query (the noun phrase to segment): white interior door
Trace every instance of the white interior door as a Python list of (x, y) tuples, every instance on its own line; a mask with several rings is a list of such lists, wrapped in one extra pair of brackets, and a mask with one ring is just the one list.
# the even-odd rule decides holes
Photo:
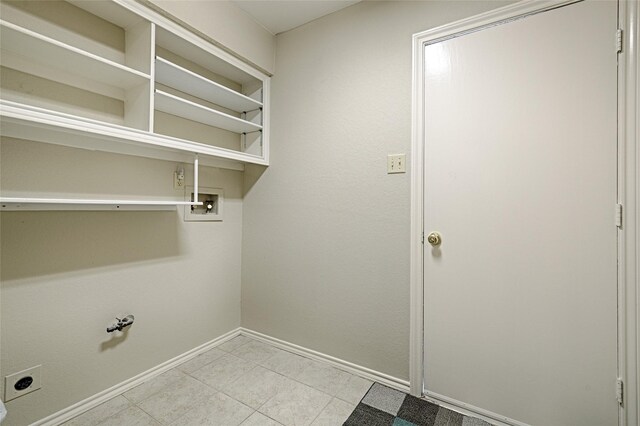
[(557, 425), (606, 426), (618, 424), (615, 385), (617, 366), (617, 228), (614, 221), (616, 200), (616, 86), (617, 62), (614, 39), (617, 26), (617, 4), (613, 1), (584, 1), (425, 46), (425, 234), (435, 230), (443, 236), (441, 245), (433, 248), (425, 239), (424, 270), (425, 390), (529, 424), (549, 426)]

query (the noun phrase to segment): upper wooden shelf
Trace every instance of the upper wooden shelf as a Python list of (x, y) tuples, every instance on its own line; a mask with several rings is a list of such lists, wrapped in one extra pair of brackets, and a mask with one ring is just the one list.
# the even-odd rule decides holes
[[(12, 65), (6, 62), (20, 58), (22, 63), (29, 62), (40, 69), (35, 73), (41, 75), (49, 69), (53, 69), (84, 78), (88, 76), (97, 82), (126, 90), (140, 85), (150, 80), (150, 76), (126, 66), (66, 44), (30, 30), (0, 19), (0, 38), (3, 62), (7, 66)], [(21, 69), (28, 73), (30, 70)]]
[(156, 72), (155, 77), (157, 82), (188, 94), (238, 112), (243, 112), (256, 110), (262, 107), (262, 103), (199, 75), (191, 71), (160, 57), (156, 57)]
[(237, 133), (248, 133), (261, 130), (262, 126), (232, 116), (162, 91), (157, 89), (155, 92), (155, 109), (170, 114), (190, 120), (231, 131)]
[(0, 100), (0, 134), (4, 136), (78, 148), (182, 162), (192, 162), (195, 154), (199, 154), (201, 165), (237, 170), (244, 170), (244, 163), (267, 165), (268, 163), (264, 158), (249, 154), (196, 142), (185, 140), (89, 119), (81, 119), (75, 116), (5, 100)]

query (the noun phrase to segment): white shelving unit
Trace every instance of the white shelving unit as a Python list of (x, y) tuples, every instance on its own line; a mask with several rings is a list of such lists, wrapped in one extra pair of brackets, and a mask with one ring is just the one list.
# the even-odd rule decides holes
[[(246, 163), (268, 165), (269, 77), (163, 15), (134, 0), (101, 0), (92, 2), (69, 0), (65, 2), (21, 2), (0, 4), (0, 63), (7, 73), (0, 91), (0, 132), (2, 136), (79, 148), (188, 163), (199, 157), (200, 165), (243, 170)], [(159, 210), (183, 205), (184, 201), (91, 200), (74, 198), (36, 198), (24, 193), (24, 197), (0, 198), (1, 210)], [(73, 102), (78, 96), (86, 103), (107, 109), (94, 112)], [(50, 21), (52, 7), (59, 7), (56, 20)], [(247, 149), (246, 136), (253, 133), (251, 147)], [(68, 101), (58, 93), (69, 90)], [(68, 16), (68, 29), (59, 19)], [(51, 100), (50, 93), (59, 94)]]

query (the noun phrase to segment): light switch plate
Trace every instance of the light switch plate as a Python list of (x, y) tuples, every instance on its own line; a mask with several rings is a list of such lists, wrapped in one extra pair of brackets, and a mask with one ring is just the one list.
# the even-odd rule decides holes
[(392, 154), (388, 155), (387, 168), (387, 174), (400, 173), (406, 173), (406, 154)]

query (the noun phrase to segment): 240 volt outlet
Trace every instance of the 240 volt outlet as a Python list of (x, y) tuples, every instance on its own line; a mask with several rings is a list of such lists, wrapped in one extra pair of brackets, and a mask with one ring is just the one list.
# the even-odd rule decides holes
[(6, 402), (21, 396), (32, 392), (41, 388), (41, 365), (40, 365), (21, 371), (5, 377), (5, 382), (4, 401)]

